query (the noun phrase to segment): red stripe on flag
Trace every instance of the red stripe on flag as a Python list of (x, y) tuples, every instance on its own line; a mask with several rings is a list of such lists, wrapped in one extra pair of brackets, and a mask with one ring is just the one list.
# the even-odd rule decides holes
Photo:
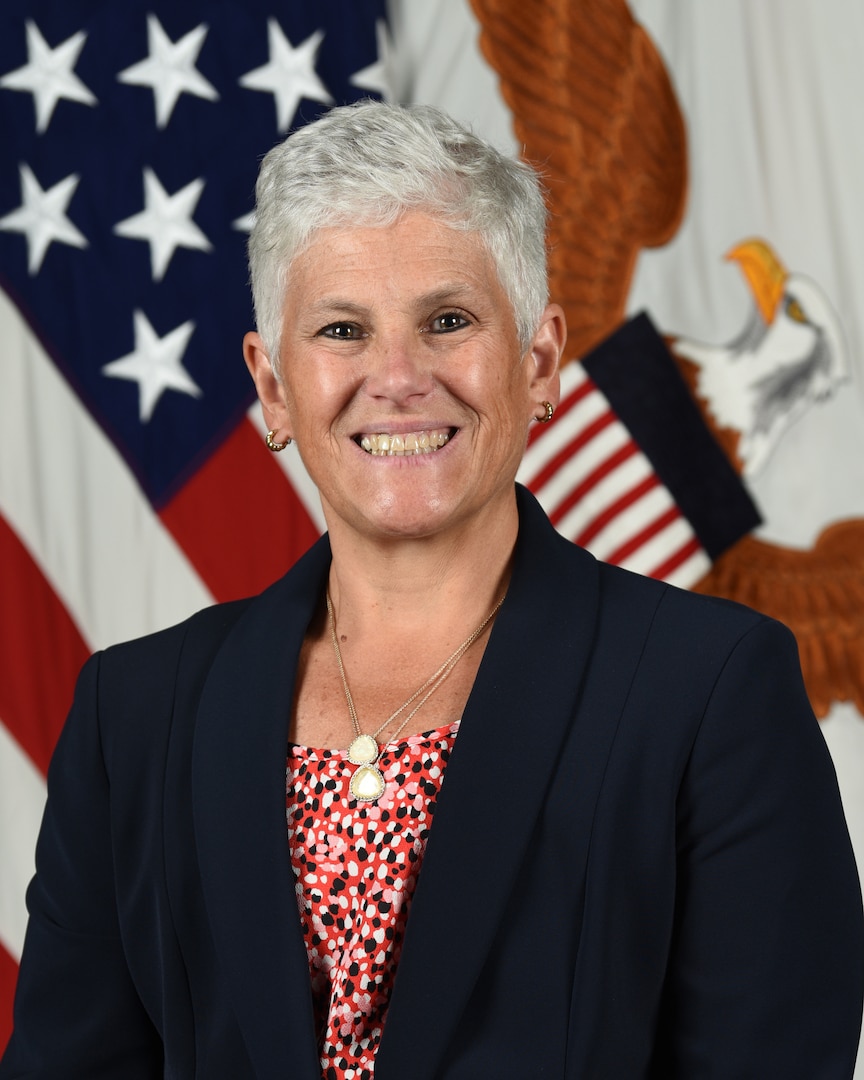
[(660, 580), (664, 580), (681, 565), (699, 551), (702, 546), (698, 538), (693, 537), (677, 552), (672, 555), (650, 572), (648, 576)]
[(5, 1049), (12, 1031), (12, 1008), (15, 986), (17, 980), (18, 966), (6, 950), (0, 944), (0, 1057)]
[(606, 525), (650, 491), (660, 486), (659, 478), (653, 473), (609, 505), (575, 538), (574, 542), (580, 546), (587, 546)]
[[(573, 407), (590, 394), (596, 390), (596, 385), (587, 377), (575, 389), (561, 399), (555, 413), (555, 422), (559, 423)], [(537, 423), (530, 428), (527, 445), (530, 445), (551, 429), (551, 425)]]
[(530, 487), (534, 491), (539, 491), (557, 471), (581, 449), (601, 432), (617, 420), (616, 416), (613, 412), (609, 411), (597, 417), (593, 422), (580, 430), (578, 434), (551, 458), (539, 472), (532, 478)]
[(613, 564), (621, 564), (633, 553), (673, 522), (682, 516), (677, 506), (672, 506), (654, 521), (645, 527), (609, 555), (607, 561)]
[(593, 470), (582, 482), (572, 489), (565, 499), (549, 513), (550, 521), (557, 526), (570, 509), (584, 497), (586, 493), (627, 460), (638, 452), (638, 447), (634, 441), (628, 441)]
[(283, 574), (320, 535), (297, 494), (276, 461), (272, 459), (252, 424), (244, 419), (159, 515), (216, 599), (222, 601), (256, 594)]
[(90, 651), (73, 621), (28, 551), (5, 521), (0, 516), (0, 563), (3, 567), (4, 594), (0, 610), (0, 719), (39, 769), (45, 774), (57, 738), (71, 703), (77, 676)]

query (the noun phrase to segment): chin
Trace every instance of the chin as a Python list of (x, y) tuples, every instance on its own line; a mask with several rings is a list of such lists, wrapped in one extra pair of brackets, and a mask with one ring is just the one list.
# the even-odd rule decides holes
[(425, 537), (434, 534), (447, 526), (450, 515), (440, 499), (429, 500), (419, 504), (415, 499), (409, 500), (387, 500), (384, 505), (379, 505), (372, 517), (373, 525), (377, 525), (383, 535), (395, 538)]
[(414, 492), (411, 497), (397, 497), (390, 494), (373, 499), (365, 506), (354, 501), (328, 504), (324, 499), (325, 516), (331, 529), (337, 521), (352, 531), (369, 539), (379, 539), (384, 542), (406, 539), (420, 539), (433, 536), (456, 524), (461, 517), (455, 505), (448, 509), (447, 501), (437, 498), (419, 500)]

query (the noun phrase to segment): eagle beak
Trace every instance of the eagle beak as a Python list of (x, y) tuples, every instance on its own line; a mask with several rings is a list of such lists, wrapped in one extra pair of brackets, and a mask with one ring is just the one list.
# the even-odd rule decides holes
[(725, 258), (737, 262), (747, 281), (762, 316), (766, 324), (771, 324), (775, 318), (780, 301), (784, 293), (787, 276), (787, 271), (772, 248), (763, 240), (753, 238), (742, 242), (727, 252)]

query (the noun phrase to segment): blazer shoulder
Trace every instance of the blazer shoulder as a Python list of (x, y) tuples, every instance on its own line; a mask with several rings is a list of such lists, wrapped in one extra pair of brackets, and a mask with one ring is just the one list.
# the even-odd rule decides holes
[(178, 717), (191, 717), (201, 688), (220, 648), (252, 601), (240, 600), (215, 605), (199, 611), (176, 625), (103, 649), (90, 657), (79, 676), (73, 708), (66, 726), (79, 727), (95, 721), (106, 762), (113, 760), (126, 749), (138, 754), (147, 745), (166, 737)]
[(787, 627), (766, 615), (735, 601), (689, 591), (606, 563), (598, 562), (600, 585), (601, 604), (612, 607), (624, 613), (634, 605), (648, 605), (655, 609), (654, 630), (663, 629), (671, 633), (696, 634), (700, 639), (737, 640), (760, 625), (776, 627), (781, 636), (793, 637)]
[(181, 622), (138, 638), (107, 647), (98, 655), (103, 673), (116, 668), (126, 679), (138, 669), (147, 677), (171, 669), (183, 653), (191, 649), (203, 660), (215, 653), (255, 598), (248, 598), (216, 604), (198, 611)]

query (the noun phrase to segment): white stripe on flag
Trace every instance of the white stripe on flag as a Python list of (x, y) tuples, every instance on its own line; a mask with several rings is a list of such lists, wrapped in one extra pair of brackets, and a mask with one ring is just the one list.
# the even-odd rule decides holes
[(3, 886), (0, 890), (0, 941), (16, 962), (20, 960), (26, 926), (25, 891), (35, 869), (34, 852), (46, 798), (45, 781), (30, 759), (0, 722), (0, 850), (0, 864), (2, 868)]
[(212, 602), (212, 596), (152, 509), (124, 462), (57, 370), (6, 294), (0, 289), (0, 338), (3, 342), (3, 391), (0, 395), (0, 511), (28, 548), (90, 645), (95, 648), (169, 625)]

